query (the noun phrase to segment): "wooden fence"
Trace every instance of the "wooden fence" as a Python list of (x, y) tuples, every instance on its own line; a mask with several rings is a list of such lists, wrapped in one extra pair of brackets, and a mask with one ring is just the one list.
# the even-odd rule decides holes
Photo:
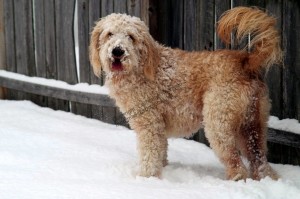
[[(150, 32), (155, 39), (168, 46), (181, 48), (187, 50), (213, 50), (225, 47), (216, 36), (215, 23), (224, 11), (236, 6), (258, 6), (266, 9), (278, 19), (278, 27), (282, 36), (282, 46), (285, 53), (284, 66), (273, 66), (266, 77), (270, 90), (270, 96), (272, 100), (272, 107), (271, 114), (283, 118), (295, 118), (300, 120), (300, 8), (298, 1), (288, 0), (1, 0), (0, 12), (4, 25), (0, 33), (4, 30), (5, 50), (5, 59), (0, 67), (4, 68), (9, 71), (27, 75), (62, 80), (71, 84), (83, 82), (103, 85), (104, 77), (96, 78), (93, 73), (88, 58), (88, 48), (90, 32), (95, 22), (100, 18), (113, 12), (126, 13), (140, 17), (149, 25)], [(40, 105), (71, 112), (98, 119), (110, 123), (126, 125), (122, 115), (117, 108), (103, 103), (91, 103), (87, 100), (71, 100), (71, 98), (57, 98), (57, 95), (40, 96), (41, 92), (30, 92), (31, 86), (27, 92), (22, 92), (22, 83), (20, 83), (18, 91), (10, 89), (6, 92), (7, 99), (28, 99)], [(300, 156), (299, 147), (286, 149), (283, 145), (271, 144), (270, 149), (274, 148), (279, 156), (272, 158), (278, 162), (300, 164)], [(206, 139), (199, 134), (194, 138), (202, 141)], [(59, 91), (59, 95), (69, 96), (67, 92)], [(287, 152), (291, 155), (287, 157), (282, 154)], [(78, 54), (74, 48), (78, 46)]]

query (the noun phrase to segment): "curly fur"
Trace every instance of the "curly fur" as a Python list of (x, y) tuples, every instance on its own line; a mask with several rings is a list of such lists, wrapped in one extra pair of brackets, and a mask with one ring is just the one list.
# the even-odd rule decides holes
[[(90, 58), (95, 74), (100, 75), (102, 69), (106, 74), (106, 84), (109, 88), (111, 96), (127, 119), (130, 125), (137, 132), (140, 169), (139, 176), (160, 176), (163, 168), (167, 163), (167, 138), (189, 136), (195, 132), (201, 127), (205, 127), (205, 132), (211, 146), (226, 168), (227, 179), (238, 180), (250, 177), (258, 180), (267, 176), (276, 180), (277, 176), (268, 163), (266, 157), (266, 124), (270, 107), (267, 89), (260, 76), (260, 70), (280, 60), (281, 56), (278, 33), (274, 28), (275, 22), (274, 18), (256, 8), (237, 7), (226, 12), (218, 24), (218, 33), (225, 42), (229, 41), (230, 33), (236, 29), (238, 40), (250, 33), (255, 35), (252, 39), (253, 52), (228, 50), (189, 52), (178, 49), (172, 49), (161, 45), (154, 41), (144, 23), (138, 18), (122, 14), (112, 14), (100, 20), (92, 30), (90, 49)], [(246, 157), (250, 163), (249, 171), (242, 162), (240, 154)], [(116, 56), (111, 52), (116, 48), (120, 48), (125, 53), (121, 56)]]

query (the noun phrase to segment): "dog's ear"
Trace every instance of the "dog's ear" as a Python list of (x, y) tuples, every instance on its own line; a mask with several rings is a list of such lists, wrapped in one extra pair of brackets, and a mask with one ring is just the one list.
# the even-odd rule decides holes
[(100, 20), (96, 25), (93, 30), (91, 34), (89, 50), (89, 55), (90, 61), (92, 65), (93, 69), (95, 75), (99, 77), (101, 74), (101, 63), (99, 54), (100, 48), (99, 38), (102, 31), (102, 20)]
[(155, 78), (156, 71), (159, 63), (159, 55), (156, 42), (154, 40), (148, 32), (146, 32), (143, 37), (144, 41), (143, 41), (146, 48), (142, 50), (142, 56), (144, 68), (143, 67), (144, 75), (150, 80), (154, 80)]

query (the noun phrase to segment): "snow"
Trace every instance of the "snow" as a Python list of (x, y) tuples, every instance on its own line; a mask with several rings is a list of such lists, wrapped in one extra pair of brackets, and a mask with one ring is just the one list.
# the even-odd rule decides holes
[(0, 70), (0, 77), (4, 77), (22, 81), (41, 85), (48, 86), (70, 90), (83, 92), (90, 93), (103, 94), (107, 95), (109, 92), (108, 93), (108, 88), (104, 86), (94, 85), (96, 84), (91, 85), (87, 83), (80, 83), (73, 85), (71, 85), (63, 81), (38, 77), (31, 77), (24, 75), (16, 73), (3, 70)]
[(12, 101), (0, 100), (0, 199), (52, 199), (56, 198), (63, 199), (87, 199), (91, 198), (106, 199), (158, 199), (162, 198), (183, 199), (219, 198), (226, 199), (248, 199), (257, 198), (262, 199), (266, 198), (275, 199), (279, 198), (300, 199), (300, 168), (296, 166), (276, 164), (271, 164), (281, 177), (277, 182), (268, 178), (258, 181), (251, 180), (234, 182), (225, 180), (224, 168), (215, 156), (211, 149), (200, 143), (183, 139), (169, 139), (169, 165), (164, 168), (161, 179), (137, 177), (137, 161), (136, 140), (134, 132), (124, 127), (106, 124), (97, 120), (91, 119), (60, 111), (39, 107), (28, 101)]
[(270, 116), (268, 123), (268, 127), (276, 129), (286, 131), (298, 134), (300, 134), (300, 124), (297, 119), (292, 119), (286, 118), (288, 119), (279, 120), (279, 118), (274, 116)]

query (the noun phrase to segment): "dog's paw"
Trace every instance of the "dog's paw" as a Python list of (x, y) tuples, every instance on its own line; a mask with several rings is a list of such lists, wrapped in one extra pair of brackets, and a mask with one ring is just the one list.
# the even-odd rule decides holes
[(148, 167), (142, 166), (139, 171), (138, 174), (138, 176), (145, 177), (156, 177), (160, 178), (161, 176), (161, 169)]
[(247, 176), (248, 178), (248, 173), (246, 168), (244, 166), (240, 166), (240, 167), (228, 169), (227, 172), (227, 179), (230, 180), (237, 181), (242, 180), (246, 180)]
[(262, 179), (268, 176), (269, 177), (273, 179), (274, 180), (278, 180), (279, 176), (278, 175), (271, 167), (268, 163), (264, 163), (266, 164), (263, 164), (258, 167), (253, 167), (253, 165), (251, 169), (252, 173), (251, 171), (252, 175), (251, 173), (253, 179), (258, 180)]

